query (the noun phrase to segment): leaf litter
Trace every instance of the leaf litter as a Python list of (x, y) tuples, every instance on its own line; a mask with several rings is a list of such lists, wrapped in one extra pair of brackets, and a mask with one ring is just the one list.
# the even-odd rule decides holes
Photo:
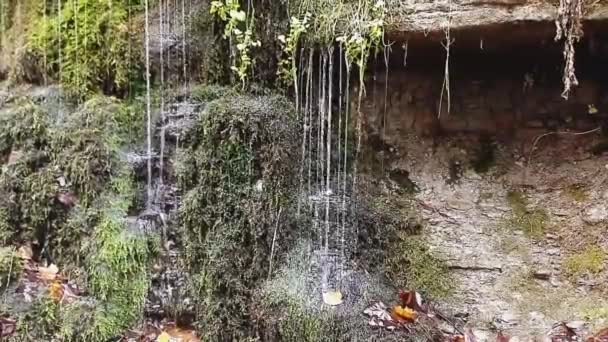
[[(447, 342), (477, 342), (478, 340), (471, 328), (467, 328), (464, 332), (455, 325), (451, 320), (423, 301), (420, 293), (413, 291), (400, 291), (399, 296), (399, 303), (390, 308), (382, 302), (376, 302), (372, 304), (362, 312), (369, 318), (368, 325), (373, 328), (379, 328), (391, 331), (397, 331), (412, 332), (414, 327), (421, 324), (427, 324), (431, 326), (438, 327), (441, 320), (453, 326), (458, 333), (448, 333), (442, 330), (443, 336), (443, 340)], [(583, 333), (568, 326), (568, 322), (559, 322), (554, 324), (551, 330), (546, 334), (546, 338), (542, 342), (608, 342), (608, 328), (603, 329), (591, 336), (583, 336)], [(502, 331), (498, 331), (495, 342), (507, 342), (511, 341), (511, 336), (505, 335)]]

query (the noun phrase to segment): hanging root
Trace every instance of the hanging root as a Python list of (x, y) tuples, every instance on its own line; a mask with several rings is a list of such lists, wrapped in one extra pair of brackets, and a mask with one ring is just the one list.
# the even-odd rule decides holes
[(564, 61), (563, 82), (564, 88), (562, 94), (563, 99), (568, 99), (569, 93), (572, 87), (578, 85), (578, 81), (575, 72), (575, 50), (574, 46), (581, 38), (583, 34), (582, 26), (583, 8), (583, 0), (560, 0), (556, 22), (556, 35), (555, 40), (564, 39)]
[(449, 9), (447, 21), (447, 24), (444, 30), (445, 32), (445, 43), (441, 43), (446, 52), (445, 64), (444, 71), (444, 77), (440, 96), (438, 108), (438, 118), (441, 116), (442, 110), (444, 92), (447, 98), (447, 114), (449, 115), (451, 108), (450, 82), (449, 69), (450, 50), (451, 44), (455, 41), (451, 37), (452, 4), (450, 0), (449, 5)]

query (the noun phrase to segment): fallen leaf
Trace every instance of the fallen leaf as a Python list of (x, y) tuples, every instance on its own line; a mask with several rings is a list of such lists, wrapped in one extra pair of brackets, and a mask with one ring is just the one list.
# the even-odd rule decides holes
[(337, 291), (333, 291), (329, 292), (323, 293), (323, 300), (325, 304), (332, 306), (334, 306), (342, 304), (342, 296), (341, 292)]
[(168, 333), (170, 337), (176, 339), (181, 342), (200, 342), (200, 340), (196, 335), (196, 334), (194, 330), (183, 330), (179, 328), (175, 327), (176, 328), (167, 329), (167, 333)]
[(52, 264), (47, 267), (40, 267), (38, 268), (40, 279), (50, 281), (57, 279), (58, 273), (59, 271), (57, 266), (53, 264)]
[(392, 313), (398, 317), (399, 318), (408, 321), (415, 321), (417, 315), (415, 311), (407, 307), (397, 306), (393, 308)]
[(171, 337), (167, 332), (163, 332), (157, 337), (156, 341), (159, 342), (170, 342), (171, 338)]
[(409, 291), (405, 292), (400, 290), (399, 296), (401, 303), (401, 307), (408, 307), (414, 310), (420, 312), (425, 313), (427, 312), (423, 305), (422, 300), (422, 296), (418, 292), (414, 291)]
[(63, 296), (63, 284), (59, 281), (55, 280), (49, 287), (49, 293), (51, 298), (56, 302), (62, 301), (61, 300)]

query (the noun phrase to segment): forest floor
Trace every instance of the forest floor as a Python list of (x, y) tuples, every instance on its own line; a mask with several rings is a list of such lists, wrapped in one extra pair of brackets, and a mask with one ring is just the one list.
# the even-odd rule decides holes
[(400, 155), (393, 167), (407, 171), (420, 190), (416, 196), (419, 211), (427, 223), (426, 234), (431, 249), (446, 260), (457, 288), (444, 306), (451, 314), (462, 318), (480, 341), (494, 340), (497, 330), (525, 342), (546, 335), (556, 322), (569, 322), (575, 329), (595, 331), (608, 323), (607, 270), (605, 265), (608, 258), (608, 155), (592, 155), (588, 150), (598, 135), (576, 137), (549, 136), (538, 142), (532, 157), (529, 151), (533, 140), (525, 139), (523, 144), (497, 145), (492, 155), (492, 165), (486, 173), (474, 172), (471, 162), (475, 157), (474, 144), (465, 137), (446, 138), (433, 148), (430, 142), (416, 140), (397, 148), (397, 152), (408, 151), (406, 156)]

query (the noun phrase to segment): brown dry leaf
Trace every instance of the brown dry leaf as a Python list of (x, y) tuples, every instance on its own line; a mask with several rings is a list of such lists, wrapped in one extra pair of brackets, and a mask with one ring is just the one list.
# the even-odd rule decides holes
[(56, 279), (57, 279), (59, 270), (57, 266), (53, 264), (52, 264), (47, 267), (39, 267), (38, 270), (40, 279), (48, 281), (52, 281)]
[(422, 300), (422, 296), (418, 292), (414, 291), (409, 291), (405, 292), (400, 290), (399, 296), (401, 303), (401, 307), (408, 307), (414, 310), (419, 312), (426, 313), (426, 310), (423, 305)]
[(393, 314), (399, 318), (403, 320), (409, 321), (411, 322), (416, 320), (417, 314), (415, 311), (407, 307), (397, 306), (395, 306), (392, 311)]

